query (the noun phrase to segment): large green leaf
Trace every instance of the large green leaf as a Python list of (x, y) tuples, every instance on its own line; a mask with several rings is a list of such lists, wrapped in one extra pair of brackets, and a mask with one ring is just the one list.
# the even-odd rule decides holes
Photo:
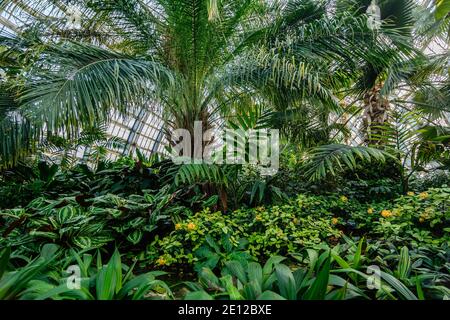
[(197, 291), (193, 292), (189, 292), (189, 293), (185, 295), (184, 300), (213, 300), (213, 297), (204, 291)]
[(436, 8), (435, 15), (437, 20), (440, 20), (446, 17), (447, 17), (450, 12), (450, 0), (436, 0)]
[(309, 289), (304, 293), (303, 299), (308, 300), (324, 300), (327, 290), (329, 280), (330, 272), (331, 259), (329, 256), (325, 261), (322, 267), (319, 271), (317, 275)]
[(5, 248), (0, 252), (0, 279), (1, 281), (2, 277), (6, 270), (9, 260), (11, 253), (11, 248), (9, 247)]
[(277, 276), (277, 284), (279, 289), (282, 296), (289, 300), (297, 300), (297, 289), (296, 282), (293, 275), (292, 271), (286, 265), (280, 264), (275, 267), (275, 271)]
[(286, 300), (285, 298), (276, 293), (272, 291), (265, 291), (256, 299), (259, 300)]
[(355, 147), (338, 144), (331, 145), (320, 146), (310, 150), (308, 160), (303, 167), (306, 176), (312, 181), (317, 181), (326, 178), (328, 175), (335, 176), (346, 169), (357, 170), (358, 164), (375, 161), (383, 162), (388, 158), (393, 158), (393, 156), (388, 153), (378, 149), (367, 147)]

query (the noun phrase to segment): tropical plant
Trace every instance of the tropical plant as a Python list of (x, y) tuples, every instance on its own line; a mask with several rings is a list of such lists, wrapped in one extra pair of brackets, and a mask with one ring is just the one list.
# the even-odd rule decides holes
[(0, 255), (0, 300), (11, 300), (24, 298), (24, 296), (29, 285), (35, 280), (42, 276), (48, 269), (57, 257), (57, 253), (58, 247), (55, 245), (49, 244), (43, 246), (39, 257), (35, 259), (22, 268), (14, 269), (9, 272), (9, 266), (11, 254), (11, 248), (7, 247), (1, 250)]
[[(424, 299), (424, 292), (421, 284), (424, 279), (432, 276), (431, 274), (414, 277), (410, 277), (411, 260), (407, 248), (402, 248), (400, 254), (396, 256), (397, 268), (393, 273), (388, 268), (385, 272), (378, 268), (377, 279), (373, 279), (371, 273), (375, 266), (367, 269), (367, 273), (357, 270), (368, 268), (364, 263), (367, 259), (363, 252), (363, 246), (364, 238), (357, 244), (352, 243), (354, 249), (348, 252), (349, 261), (344, 259), (339, 255), (344, 251), (339, 247), (322, 250), (307, 249), (303, 254), (298, 254), (293, 257), (303, 266), (293, 269), (282, 263), (286, 258), (275, 256), (269, 259), (263, 267), (254, 261), (244, 264), (237, 261), (228, 261), (218, 277), (210, 268), (203, 268), (199, 273), (199, 283), (186, 283), (191, 290), (184, 298), (195, 300), (199, 299), (262, 300), (333, 300), (356, 299), (401, 299), (411, 300)], [(375, 291), (371, 292), (367, 285), (368, 281), (372, 281)], [(413, 287), (418, 291), (418, 297), (408, 288)], [(439, 288), (426, 287), (431, 291)], [(440, 290), (445, 294), (446, 290)]]
[(237, 247), (230, 239), (232, 237), (228, 234), (224, 234), (219, 241), (215, 241), (212, 237), (206, 235), (206, 244), (199, 248), (194, 254), (199, 259), (195, 264), (194, 268), (197, 272), (206, 267), (213, 270), (217, 267), (221, 268), (226, 261), (232, 261), (230, 260), (238, 261), (242, 263), (248, 262), (253, 260), (253, 257), (247, 252), (248, 241), (245, 239), (239, 239)]
[(355, 170), (358, 168), (357, 160), (362, 162), (359, 165), (373, 161), (384, 162), (387, 157), (392, 157), (388, 153), (378, 149), (360, 146), (358, 147), (353, 147), (345, 145), (336, 144), (334, 145), (327, 145), (317, 147), (309, 151), (309, 158), (304, 165), (304, 168), (306, 177), (313, 181), (317, 181), (325, 178), (329, 175), (335, 176), (346, 169)]
[[(185, 299), (192, 300), (200, 299), (203, 300), (217, 298), (227, 298), (231, 300), (249, 299), (253, 300), (258, 299), (282, 299), (282, 297), (272, 291), (276, 280), (275, 269), (285, 259), (277, 256), (269, 259), (263, 267), (259, 264), (255, 262), (251, 262), (244, 266), (238, 261), (231, 261), (227, 262), (220, 279), (208, 268), (203, 268), (199, 273), (199, 278), (200, 284), (188, 283), (192, 291), (185, 296)], [(211, 291), (215, 292), (212, 296), (206, 291)]]
[(402, 178), (403, 191), (406, 193), (409, 188), (409, 179), (416, 173), (422, 171), (445, 169), (449, 158), (449, 149), (448, 128), (438, 125), (434, 125), (423, 119), (420, 112), (411, 112), (397, 113), (397, 112), (392, 115), (393, 121), (386, 125), (378, 127), (377, 140), (383, 142), (384, 150), (395, 156), (398, 160)]
[[(272, 102), (276, 109), (313, 104), (326, 110), (340, 110), (335, 91), (357, 76), (354, 69), (360, 61), (372, 60), (375, 56), (373, 50), (382, 53), (404, 51), (402, 47), (395, 49), (378, 38), (368, 29), (365, 17), (354, 18), (348, 11), (337, 11), (333, 16), (328, 14), (329, 1), (292, 0), (282, 4), (256, 1), (171, 1), (163, 0), (154, 2), (97, 0), (76, 2), (84, 32), (67, 25), (66, 7), (50, 4), (36, 7), (30, 0), (19, 0), (17, 4), (3, 3), (0, 8), (15, 12), (26, 9), (34, 18), (26, 32), (12, 34), (4, 31), (1, 35), (5, 48), (1, 56), (6, 57), (22, 51), (22, 63), (27, 72), (13, 75), (10, 84), (17, 93), (13, 100), (18, 106), (15, 112), (33, 122), (32, 136), (38, 140), (44, 136), (43, 131), (53, 133), (64, 132), (67, 138), (76, 138), (82, 128), (91, 127), (109, 119), (112, 110), (125, 114), (146, 106), (149, 98), (166, 110), (168, 128), (186, 128), (192, 135), (195, 120), (201, 121), (204, 129), (212, 128), (220, 110), (222, 114), (233, 112), (233, 104), (247, 101), (246, 105), (259, 101), (265, 104)], [(332, 79), (324, 71), (339, 70), (340, 77)], [(11, 64), (4, 67), (10, 74)], [(387, 29), (382, 32), (387, 34), (392, 31)], [(5, 153), (15, 149), (7, 148)]]
[[(47, 299), (64, 300), (135, 300), (172, 298), (172, 292), (165, 282), (158, 279), (165, 272), (153, 271), (141, 274), (138, 276), (133, 275), (134, 263), (130, 268), (122, 263), (120, 254), (116, 249), (107, 264), (103, 265), (101, 256), (98, 251), (97, 256), (96, 265), (94, 265), (94, 256), (87, 254), (79, 255), (74, 251), (70, 261), (66, 262), (66, 266), (74, 261), (76, 265), (69, 265), (66, 273), (70, 273), (68, 277), (64, 277), (56, 272), (49, 273), (45, 275), (44, 279), (31, 281), (29, 287), (24, 293), (23, 298), (30, 300), (43, 300)], [(80, 272), (71, 274), (76, 266)]]
[(43, 198), (37, 198), (30, 202), (25, 208), (3, 210), (0, 214), (5, 223), (1, 229), (3, 233), (3, 237), (0, 242), (26, 252), (33, 253), (41, 243), (51, 242), (57, 243), (65, 249), (75, 248), (84, 249), (100, 248), (116, 240), (136, 246), (156, 230), (158, 225), (163, 225), (165, 220), (176, 219), (177, 214), (182, 214), (185, 208), (176, 204), (172, 204), (173, 195), (167, 192), (169, 188), (163, 188), (159, 192), (140, 195), (133, 195), (126, 198), (111, 194), (94, 197), (87, 195), (81, 195), (69, 197), (62, 197), (55, 200), (50, 200)]
[(81, 150), (84, 150), (82, 162), (90, 165), (94, 170), (98, 169), (100, 164), (106, 162), (107, 158), (108, 150), (116, 150), (124, 147), (125, 143), (122, 139), (115, 137), (108, 137), (107, 133), (107, 128), (105, 124), (100, 124), (94, 128), (90, 128), (80, 133), (79, 137), (73, 140), (65, 139), (57, 136), (49, 135), (40, 148), (41, 157), (48, 162), (57, 162), (63, 170), (71, 168), (78, 163), (77, 152)]

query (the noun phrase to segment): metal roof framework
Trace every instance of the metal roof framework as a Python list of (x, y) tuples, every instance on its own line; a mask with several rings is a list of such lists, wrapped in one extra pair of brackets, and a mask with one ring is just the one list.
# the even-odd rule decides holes
[[(137, 147), (144, 155), (149, 156), (154, 153), (163, 153), (167, 144), (164, 133), (164, 122), (162, 118), (162, 109), (153, 106), (151, 101), (148, 108), (140, 108), (135, 112), (131, 113), (124, 117), (118, 114), (113, 114), (108, 128), (106, 133), (111, 137), (117, 137), (123, 139), (125, 143), (124, 147), (119, 150), (110, 150), (110, 159), (117, 159), (120, 155), (133, 154)], [(18, 0), (0, 0), (0, 33), (9, 33), (16, 34), (21, 32), (21, 30), (37, 21), (42, 22), (50, 29), (66, 25), (68, 30), (78, 27), (71, 20), (71, 16), (76, 8), (73, 4), (77, 2), (76, 0), (38, 0), (34, 1)], [(445, 52), (448, 48), (448, 44), (439, 39), (425, 48), (425, 53), (434, 54)], [(353, 144), (357, 144), (362, 141), (359, 132), (358, 122), (354, 119), (348, 123), (353, 134)], [(86, 10), (81, 13), (84, 16), (89, 16), (90, 12)], [(148, 4), (153, 0), (142, 0), (142, 4)], [(450, 118), (443, 119), (446, 124), (450, 123)], [(77, 156), (83, 158), (83, 153), (81, 150)], [(418, 0), (418, 2), (427, 3), (428, 0)]]
[[(114, 160), (123, 155), (133, 154), (137, 148), (143, 155), (148, 156), (155, 153), (164, 153), (164, 149), (167, 142), (164, 135), (163, 130), (164, 122), (162, 118), (162, 110), (153, 106), (149, 102), (149, 108), (139, 108), (137, 111), (124, 116), (117, 114), (112, 114), (107, 130), (108, 137), (116, 137), (121, 139), (125, 142), (123, 148), (119, 149), (110, 149), (109, 159)], [(33, 2), (17, 0), (0, 0), (0, 34), (18, 34), (28, 26), (38, 21), (43, 22), (49, 22), (48, 28), (52, 29), (57, 25), (61, 28), (61, 22), (65, 22), (68, 30), (77, 26), (71, 21), (70, 16), (76, 8), (69, 4), (76, 2), (68, 0), (38, 0)], [(80, 149), (77, 153), (77, 158), (83, 158), (86, 153), (84, 149)], [(89, 12), (83, 12), (84, 15), (89, 15)], [(45, 11), (45, 15), (41, 13)]]

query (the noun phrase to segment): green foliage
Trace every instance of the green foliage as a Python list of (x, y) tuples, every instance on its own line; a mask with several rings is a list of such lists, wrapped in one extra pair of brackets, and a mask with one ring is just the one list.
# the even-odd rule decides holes
[(244, 263), (255, 259), (247, 252), (248, 241), (243, 238), (238, 240), (237, 246), (232, 243), (230, 234), (224, 234), (218, 243), (209, 235), (205, 237), (206, 243), (193, 253), (198, 260), (195, 264), (195, 270), (198, 271), (206, 267), (212, 270), (218, 267), (223, 267), (224, 262), (232, 260)]
[[(400, 5), (391, 2), (383, 3), (383, 12), (387, 13), (379, 35), (367, 28), (367, 17), (357, 14), (353, 6), (347, 5), (333, 11), (334, 1), (291, 0), (272, 4), (251, 0), (230, 0), (226, 4), (216, 1), (158, 0), (153, 2), (97, 0), (93, 1), (81, 0), (76, 3), (80, 9), (84, 27), (89, 26), (89, 34), (73, 30), (67, 26), (60, 6), (48, 1), (43, 7), (36, 8), (30, 0), (21, 0), (21, 6), (4, 4), (0, 8), (20, 16), (23, 8), (32, 7), (28, 12), (29, 22), (23, 32), (2, 35), (3, 49), (0, 56), (12, 84), (17, 112), (33, 124), (33, 130), (28, 131), (33, 140), (40, 141), (48, 131), (53, 133), (62, 132), (76, 139), (81, 130), (110, 119), (112, 114), (126, 114), (143, 108), (150, 99), (163, 108), (168, 129), (185, 128), (192, 132), (193, 122), (198, 119), (210, 129), (221, 116), (234, 116), (237, 111), (250, 109), (256, 105), (273, 112), (272, 123), (278, 124), (284, 133), (309, 147), (329, 142), (332, 131), (347, 133), (346, 123), (327, 123), (332, 113), (341, 114), (344, 108), (339, 102), (343, 91), (352, 93), (359, 90), (353, 85), (374, 70), (380, 73), (415, 56), (412, 43), (408, 42), (413, 19), (411, 15), (412, 1), (402, 1)], [(42, 19), (48, 10), (54, 11), (57, 19)], [(15, 152), (9, 146), (4, 153)], [(114, 30), (116, 37), (110, 37), (110, 30)], [(21, 121), (15, 120), (14, 125), (20, 125)]]
[[(255, 262), (244, 263), (231, 260), (226, 262), (219, 275), (208, 268), (202, 268), (198, 274), (199, 279), (198, 283), (188, 283), (189, 290), (184, 299), (193, 299), (266, 300), (286, 299), (291, 300), (344, 300), (348, 299), (415, 300), (424, 298), (424, 292), (429, 295), (445, 296), (449, 290), (441, 287), (437, 278), (448, 279), (444, 273), (438, 274), (419, 267), (418, 260), (413, 263), (410, 255), (406, 247), (402, 248), (399, 253), (389, 255), (389, 261), (393, 265), (380, 261), (374, 261), (371, 257), (374, 253), (370, 252), (375, 246), (368, 244), (362, 238), (357, 244), (348, 238), (345, 244), (330, 248), (325, 246), (320, 249), (306, 249), (297, 254), (293, 255), (295, 262), (288, 265), (289, 260), (279, 256), (273, 256), (262, 266)], [(376, 286), (372, 289), (368, 288), (367, 284), (371, 279), (372, 271), (368, 266), (380, 268), (379, 277), (375, 279)], [(413, 269), (421, 274), (415, 276), (410, 273)], [(397, 268), (393, 271), (392, 266)]]
[[(268, 260), (263, 267), (259, 263), (253, 262), (244, 265), (237, 261), (233, 260), (227, 262), (221, 273), (223, 275), (219, 278), (208, 268), (203, 268), (199, 273), (199, 284), (191, 283), (187, 284), (194, 290), (186, 295), (184, 299), (195, 299), (200, 296), (206, 296), (210, 298), (237, 300), (276, 299), (276, 300), (284, 298), (272, 291), (276, 280), (275, 269), (280, 266), (280, 262), (285, 258), (275, 256)], [(212, 297), (207, 291), (215, 291)]]
[[(2, 237), (0, 245), (9, 248), (0, 254), (2, 281), (16, 273), (17, 290), (8, 289), (5, 295), (12, 299), (126, 299), (173, 298), (170, 288), (158, 279), (163, 273), (155, 272), (133, 276), (131, 271), (138, 262), (143, 269), (153, 265), (172, 272), (195, 271), (199, 272), (199, 283), (189, 282), (189, 299), (441, 299), (448, 294), (449, 212), (450, 189), (443, 187), (389, 199), (363, 197), (349, 185), (341, 187), (346, 193), (319, 195), (302, 194), (290, 199), (280, 198), (279, 203), (222, 213), (216, 211), (219, 195), (210, 195), (204, 182), (197, 180), (191, 186), (188, 181), (177, 187), (172, 176), (168, 175), (176, 166), (153, 159), (140, 159), (137, 163), (124, 159), (106, 168), (92, 171), (80, 166), (68, 171), (43, 163), (16, 171), (8, 183), (24, 187), (33, 184), (45, 191), (44, 196), (35, 198), (24, 206), (0, 211)], [(122, 264), (118, 252), (113, 253), (107, 265), (103, 266), (99, 252), (97, 266), (93, 265), (94, 257), (87, 252), (97, 248), (108, 253), (114, 245), (126, 252), (125, 259), (132, 259), (131, 267)], [(74, 260), (83, 272), (81, 291), (67, 288), (67, 268)], [(382, 285), (379, 290), (369, 291), (364, 287), (370, 276), (366, 268), (374, 264), (381, 268)], [(50, 242), (59, 246), (61, 262), (36, 258), (43, 245)], [(283, 265), (280, 261), (269, 267), (259, 265), (279, 255), (288, 257)], [(374, 169), (359, 174), (363, 180), (377, 175)], [(71, 189), (73, 184), (83, 181), (78, 187), (83, 193)], [(250, 185), (258, 180), (250, 173), (248, 180)], [(227, 190), (231, 193), (234, 180), (230, 178)], [(128, 187), (130, 182), (137, 182), (135, 189)], [(252, 190), (248, 189), (247, 200), (252, 198)], [(141, 186), (152, 186), (160, 189), (145, 189)], [(165, 187), (161, 187), (163, 181), (171, 182)], [(261, 281), (260, 268), (264, 273)]]
[(450, 12), (450, 2), (447, 0), (436, 0), (436, 7), (437, 5), (435, 16), (436, 14), (436, 19), (439, 20), (446, 18)]
[(228, 196), (228, 201), (230, 206), (235, 209), (239, 208), (244, 204), (252, 207), (260, 205), (268, 205), (274, 203), (285, 201), (288, 197), (281, 187), (277, 186), (275, 181), (276, 177), (270, 176), (262, 176), (255, 166), (248, 165), (244, 165), (234, 176), (230, 177), (227, 190)]
[[(450, 1), (381, 0), (381, 26), (375, 31), (368, 26), (366, 10), (370, 0), (288, 0), (284, 1), (220, 0), (76, 0), (82, 20), (80, 29), (70, 27), (62, 1), (13, 0), (0, 2), (0, 249), (0, 299), (71, 299), (92, 300), (176, 298), (162, 277), (175, 279), (186, 299), (248, 299), (331, 300), (354, 299), (405, 300), (450, 298), (450, 192), (448, 181), (450, 162), (450, 130), (446, 125), (449, 100), (448, 47), (434, 54), (436, 44), (448, 43)], [(161, 110), (166, 145), (175, 145), (170, 133), (179, 128), (194, 134), (196, 121), (214, 132), (224, 126), (245, 130), (265, 128), (279, 129), (285, 146), (278, 175), (262, 176), (255, 165), (176, 164), (160, 155), (145, 156), (136, 149), (137, 161), (127, 156), (114, 163), (106, 159), (110, 150), (128, 152), (136, 147), (106, 133), (110, 119), (153, 113), (150, 104)], [(81, 269), (80, 289), (72, 288), (75, 267)], [(154, 265), (177, 273), (144, 272)], [(78, 163), (74, 154), (86, 146), (85, 158)], [(198, 279), (184, 279), (186, 270), (198, 272)], [(378, 271), (374, 290), (367, 286), (373, 279), (373, 266)], [(350, 139), (363, 136), (365, 145), (350, 144)], [(201, 146), (217, 145), (215, 136)], [(247, 152), (251, 144), (236, 143)], [(26, 24), (15, 25), (26, 16)]]
[(446, 171), (441, 171), (440, 170), (424, 175), (413, 175), (409, 185), (411, 191), (418, 192), (422, 192), (432, 188), (444, 188), (449, 186), (450, 180), (450, 173)]
[(166, 179), (173, 180), (175, 186), (178, 187), (182, 185), (186, 185), (190, 186), (195, 185), (201, 183), (208, 183), (220, 185), (227, 185), (227, 177), (222, 167), (216, 165), (198, 164), (186, 164), (178, 166), (172, 166), (167, 172)]
[(0, 208), (13, 208), (17, 206), (25, 207), (30, 201), (38, 197), (44, 196), (51, 199), (55, 199), (65, 196), (76, 196), (82, 194), (102, 195), (110, 193), (117, 194), (141, 194), (143, 189), (157, 189), (159, 186), (158, 182), (157, 169), (141, 168), (133, 161), (127, 163), (125, 159), (114, 163), (98, 162), (95, 170), (84, 164), (79, 164), (68, 171), (56, 164), (42, 161), (20, 164), (13, 169), (2, 172), (0, 179), (0, 195), (6, 199), (0, 204)]
[(43, 246), (39, 256), (24, 267), (11, 271), (7, 271), (12, 249), (8, 247), (0, 251), (0, 300), (11, 300), (25, 298), (27, 288), (33, 280), (41, 276), (41, 274), (47, 270), (57, 257), (56, 253), (58, 249), (57, 246), (48, 244)]
[(49, 135), (39, 148), (39, 152), (41, 157), (50, 161), (58, 163), (61, 169), (66, 169), (71, 168), (77, 164), (79, 160), (76, 156), (78, 152), (82, 147), (84, 151), (82, 163), (88, 163), (95, 171), (99, 166), (103, 166), (107, 161), (108, 150), (119, 150), (125, 147), (126, 141), (117, 137), (108, 137), (107, 132), (107, 124), (101, 123), (92, 128), (88, 128), (79, 134), (76, 139), (69, 139), (59, 136)]
[(144, 257), (161, 266), (185, 263), (192, 263), (200, 258), (194, 254), (201, 248), (208, 245), (213, 240), (218, 243), (223, 235), (227, 236), (227, 246), (232, 246), (238, 249), (240, 236), (244, 234), (244, 226), (239, 225), (238, 221), (230, 217), (219, 212), (211, 213), (210, 209), (206, 209), (193, 215), (182, 221), (178, 222), (174, 225), (174, 230), (168, 235), (160, 238), (157, 235), (155, 239), (148, 247)]
[(257, 257), (268, 257), (275, 254), (283, 254), (293, 253), (304, 247), (309, 247), (324, 241), (337, 241), (341, 236), (339, 231), (333, 226), (331, 217), (318, 217), (304, 211), (293, 203), (281, 206), (263, 207), (247, 210), (239, 209), (232, 215), (245, 226), (246, 236), (249, 242), (249, 249), (252, 254)]
[(0, 212), (0, 217), (4, 218), (3, 237), (0, 243), (25, 251), (32, 252), (42, 243), (49, 242), (57, 243), (64, 248), (70, 248), (89, 249), (102, 247), (114, 241), (136, 246), (156, 229), (161, 220), (170, 219), (186, 208), (171, 204), (173, 195), (165, 188), (156, 193), (146, 193), (142, 196), (134, 195), (126, 198), (111, 194), (94, 197), (80, 195), (75, 197), (66, 197), (55, 200), (48, 200), (44, 198), (36, 198), (23, 209), (11, 209)]
[(358, 165), (357, 160), (361, 160), (364, 163), (369, 163), (373, 160), (384, 162), (386, 158), (391, 156), (387, 153), (374, 148), (364, 147), (353, 147), (345, 145), (326, 145), (315, 148), (310, 151), (309, 159), (304, 167), (306, 177), (313, 181), (315, 181), (323, 179), (330, 175), (334, 176), (345, 169), (356, 170)]
[(240, 239), (245, 238), (249, 242), (246, 248), (254, 257), (269, 257), (275, 254), (284, 254), (296, 252), (302, 247), (314, 245), (326, 240), (337, 241), (341, 233), (333, 226), (331, 218), (315, 218), (293, 204), (289, 204), (281, 207), (275, 206), (267, 208), (261, 207), (254, 209), (240, 209), (228, 215), (218, 212), (212, 213), (208, 210), (200, 212), (175, 225), (175, 230), (165, 237), (156, 239), (148, 248), (145, 257), (159, 265), (167, 265), (187, 263), (191, 264), (201, 259), (198, 255), (199, 249), (212, 243), (220, 243), (226, 235), (226, 252), (236, 254), (242, 247)]
[(194, 254), (202, 246), (208, 246), (208, 242), (220, 243), (223, 233), (227, 236), (228, 245), (234, 244), (234, 251), (239, 249), (239, 239), (245, 238), (248, 244), (245, 248), (253, 256), (263, 259), (278, 254), (284, 255), (295, 253), (306, 247), (313, 247), (325, 242), (332, 244), (340, 242), (343, 235), (352, 236), (365, 235), (370, 241), (382, 238), (399, 246), (407, 245), (411, 248), (417, 248), (423, 245), (433, 245), (438, 246), (449, 243), (449, 206), (447, 189), (434, 189), (424, 194), (403, 196), (396, 200), (374, 203), (363, 203), (345, 196), (309, 196), (301, 195), (287, 204), (280, 206), (260, 207), (253, 209), (240, 209), (229, 215), (207, 211), (200, 212), (176, 225), (174, 231), (168, 236), (159, 238), (148, 247), (145, 258), (162, 265), (179, 265), (186, 263), (192, 264), (200, 258)]
[(443, 188), (441, 189), (431, 189), (426, 192), (418, 194), (413, 194), (397, 199), (389, 210), (392, 210), (392, 217), (385, 219), (381, 219), (373, 224), (373, 230), (389, 240), (416, 247), (425, 244), (434, 245), (438, 246), (444, 243), (450, 244), (450, 231), (449, 227), (450, 219), (450, 188)]
[[(71, 266), (71, 267), (78, 266), (81, 279), (77, 279), (70, 275), (65, 278), (66, 271), (60, 272), (54, 271), (45, 275), (44, 279), (31, 281), (29, 287), (25, 292), (23, 298), (31, 300), (42, 300), (46, 299), (63, 300), (133, 300), (156, 299), (172, 298), (172, 292), (165, 282), (157, 279), (166, 273), (163, 272), (153, 271), (141, 274), (137, 276), (133, 275), (134, 264), (130, 267), (123, 264), (119, 253), (116, 249), (106, 265), (102, 265), (102, 257), (98, 251), (96, 263), (95, 264), (93, 255), (85, 254), (80, 255), (74, 252), (70, 258), (64, 263), (65, 267)], [(79, 288), (72, 288), (78, 282)], [(72, 265), (72, 261), (77, 264)]]

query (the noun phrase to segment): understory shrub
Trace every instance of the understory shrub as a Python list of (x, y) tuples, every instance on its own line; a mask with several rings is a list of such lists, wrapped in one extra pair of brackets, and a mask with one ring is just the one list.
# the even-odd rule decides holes
[(211, 213), (208, 209), (198, 213), (175, 225), (175, 230), (165, 237), (161, 238), (157, 237), (148, 247), (145, 257), (160, 266), (165, 266), (173, 264), (192, 263), (199, 260), (198, 250), (208, 242), (207, 236), (220, 243), (223, 234), (228, 235), (227, 239), (234, 248), (242, 247), (245, 238), (245, 246), (252, 256), (266, 258), (276, 254), (286, 254), (297, 251), (301, 248), (320, 243), (324, 241), (336, 242), (342, 233), (334, 227), (332, 219), (308, 216), (304, 216), (299, 207), (290, 204), (285, 206), (260, 207), (253, 209), (238, 210), (230, 214), (223, 214), (219, 212)]
[(42, 197), (34, 199), (24, 208), (11, 209), (0, 211), (0, 218), (4, 221), (0, 227), (2, 234), (0, 238), (0, 246), (4, 247), (8, 246), (21, 253), (33, 254), (39, 252), (42, 243), (55, 243), (66, 249), (73, 248), (84, 250), (102, 247), (113, 242), (119, 243), (124, 247), (133, 247), (138, 248), (140, 243), (149, 237), (152, 232), (167, 221), (188, 209), (171, 203), (172, 195), (165, 188), (154, 194), (134, 195), (121, 197), (113, 194), (107, 194), (103, 196), (92, 197), (88, 195), (81, 195), (74, 197), (64, 197), (57, 200), (50, 200)]
[(371, 242), (379, 240), (391, 243), (398, 247), (405, 246), (412, 248), (419, 248), (429, 245), (438, 246), (450, 244), (450, 188), (440, 188), (417, 194), (411, 193), (391, 201), (368, 203), (361, 203), (344, 195), (324, 196), (314, 196), (300, 195), (283, 205), (277, 206), (259, 207), (251, 209), (240, 209), (228, 214), (218, 212), (212, 213), (208, 210), (201, 211), (174, 225), (174, 229), (168, 236), (156, 238), (148, 247), (146, 253), (141, 254), (141, 258), (160, 266), (180, 265), (184, 263), (192, 264), (199, 260), (198, 250), (207, 244), (207, 236), (219, 243), (225, 234), (231, 246), (248, 252), (259, 259), (266, 259), (273, 255), (285, 255), (292, 254), (306, 247), (313, 247), (322, 243), (335, 244), (341, 242), (342, 237), (365, 237)]

